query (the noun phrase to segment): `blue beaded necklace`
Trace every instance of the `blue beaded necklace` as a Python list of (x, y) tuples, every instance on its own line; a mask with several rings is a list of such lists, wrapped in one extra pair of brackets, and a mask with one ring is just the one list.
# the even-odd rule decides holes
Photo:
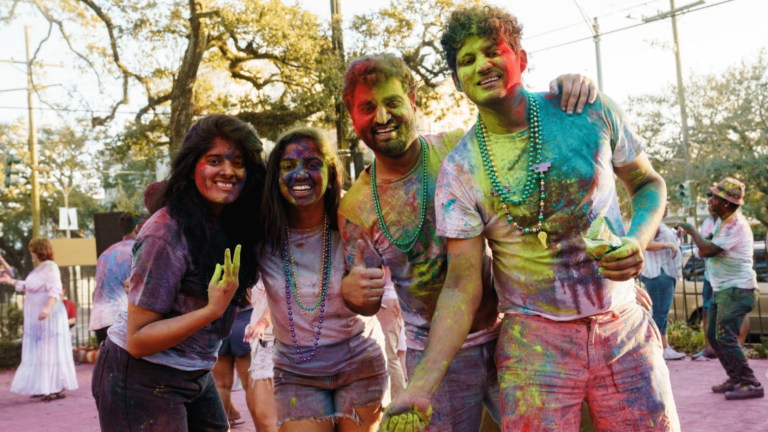
[(374, 204), (380, 229), (395, 248), (402, 253), (408, 253), (414, 246), (423, 227), (426, 211), (428, 182), (427, 169), (427, 152), (425, 139), (419, 137), (421, 148), (421, 190), (420, 219), (419, 226), (411, 238), (404, 240), (395, 240), (387, 228), (381, 208), (376, 185), (376, 160), (372, 161), (371, 172), (371, 186)]
[[(322, 282), (320, 295), (316, 304), (310, 308), (303, 306), (298, 288), (295, 267), (290, 239), (290, 228), (287, 229), (287, 233), (282, 254), (284, 268), (286, 288), (286, 298), (287, 310), (292, 340), (298, 357), (305, 362), (309, 362), (315, 355), (321, 333), (325, 303), (332, 261), (330, 224), (326, 213), (324, 221), (322, 268)], [(319, 319), (311, 353), (305, 357), (301, 352), (295, 332), (291, 297), (294, 300), (300, 311), (311, 319), (319, 313)], [(290, 267), (288, 261), (290, 258)]]
[[(488, 145), (487, 132), (486, 128), (479, 113), (475, 127), (475, 134), (478, 141), (484, 167), (494, 191), (499, 197), (507, 220), (514, 229), (523, 234), (538, 233), (538, 237), (544, 247), (547, 247), (546, 243), (547, 235), (543, 230), (544, 210), (546, 194), (545, 183), (545, 175), (552, 163), (542, 163), (542, 151), (541, 126), (538, 102), (533, 95), (528, 94), (528, 111), (529, 131), (528, 166), (526, 170), (526, 178), (520, 198), (512, 198), (511, 193), (511, 187), (503, 186), (499, 180), (496, 165), (492, 151)], [(508, 205), (520, 206), (528, 201), (535, 191), (537, 176), (539, 180), (539, 201), (538, 224), (533, 227), (524, 227), (516, 222), (508, 209)]]

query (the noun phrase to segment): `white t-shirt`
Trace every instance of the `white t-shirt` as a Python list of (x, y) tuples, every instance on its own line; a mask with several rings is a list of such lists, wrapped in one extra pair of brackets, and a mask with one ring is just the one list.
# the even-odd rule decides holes
[(752, 232), (746, 219), (738, 209), (731, 217), (721, 223), (714, 236), (712, 243), (721, 248), (723, 252), (716, 256), (709, 259), (709, 273), (713, 291), (720, 291), (731, 288), (753, 289), (757, 287), (756, 273), (753, 268), (753, 257), (754, 249)]
[[(716, 219), (719, 219), (715, 216), (710, 216), (704, 220), (702, 224), (700, 233), (702, 237), (708, 240), (711, 240), (710, 236), (714, 235), (716, 228)], [(704, 276), (705, 280), (710, 280), (709, 269), (709, 258), (704, 258), (699, 255), (699, 257), (703, 259), (705, 264), (705, 271)]]

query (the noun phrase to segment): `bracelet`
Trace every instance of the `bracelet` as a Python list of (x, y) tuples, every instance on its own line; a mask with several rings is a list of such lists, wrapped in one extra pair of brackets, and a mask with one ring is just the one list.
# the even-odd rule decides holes
[(261, 322), (262, 321), (264, 321), (266, 325), (266, 327), (269, 327), (270, 323), (266, 318), (260, 318), (257, 322), (257, 324)]

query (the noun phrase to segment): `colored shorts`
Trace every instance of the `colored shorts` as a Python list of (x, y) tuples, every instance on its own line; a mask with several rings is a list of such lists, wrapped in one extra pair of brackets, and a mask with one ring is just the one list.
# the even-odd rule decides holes
[(703, 307), (708, 308), (711, 306), (713, 298), (713, 289), (711, 284), (708, 279), (704, 279), (702, 291), (703, 303)]
[(634, 302), (613, 311), (578, 320), (559, 322), (536, 316), (506, 314), (503, 322), (497, 356), (502, 404), (502, 430), (506, 432), (523, 430), (575, 432), (579, 430), (583, 400), (587, 401), (591, 417), (596, 428), (601, 431), (679, 431), (680, 427), (667, 368), (663, 358), (660, 334), (649, 313)]
[(253, 380), (265, 380), (272, 379), (274, 374), (274, 364), (272, 358), (274, 347), (274, 342), (270, 341), (270, 342), (260, 340), (255, 342), (252, 346), (251, 360), (251, 364), (249, 371)]
[(361, 421), (355, 408), (382, 404), (382, 400), (389, 384), (385, 356), (382, 354), (351, 369), (328, 376), (306, 376), (275, 368), (273, 380), (278, 429), (286, 421), (311, 420), (317, 421), (328, 420), (335, 422), (340, 418), (350, 418), (360, 425)]
[(229, 431), (229, 422), (210, 370), (185, 371), (135, 358), (108, 338), (101, 349), (92, 375), (92, 394), (96, 402), (101, 430), (107, 432), (140, 431)]
[(218, 353), (220, 355), (229, 355), (239, 357), (247, 354), (251, 352), (251, 348), (249, 344), (243, 341), (244, 338), (245, 328), (249, 325), (253, 309), (247, 309), (249, 310), (240, 311), (237, 315), (234, 322), (231, 333), (228, 337), (224, 339)]
[[(499, 384), (495, 359), (497, 341), (495, 339), (479, 345), (459, 350), (450, 365), (432, 400), (433, 414), (425, 432), (477, 432), (480, 427), (484, 405), (495, 421), (500, 423), (500, 407)], [(408, 376), (412, 376), (414, 370), (424, 351), (408, 349), (406, 357)]]

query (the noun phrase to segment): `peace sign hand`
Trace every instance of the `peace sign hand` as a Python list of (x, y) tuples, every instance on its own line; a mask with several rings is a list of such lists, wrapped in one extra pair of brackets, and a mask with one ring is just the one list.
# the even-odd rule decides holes
[(214, 274), (209, 284), (208, 291), (209, 302), (208, 305), (218, 317), (223, 314), (233, 298), (239, 286), (239, 279), (240, 257), (241, 246), (239, 244), (235, 250), (233, 262), (230, 257), (230, 250), (226, 248), (224, 264), (222, 265), (217, 264)]

